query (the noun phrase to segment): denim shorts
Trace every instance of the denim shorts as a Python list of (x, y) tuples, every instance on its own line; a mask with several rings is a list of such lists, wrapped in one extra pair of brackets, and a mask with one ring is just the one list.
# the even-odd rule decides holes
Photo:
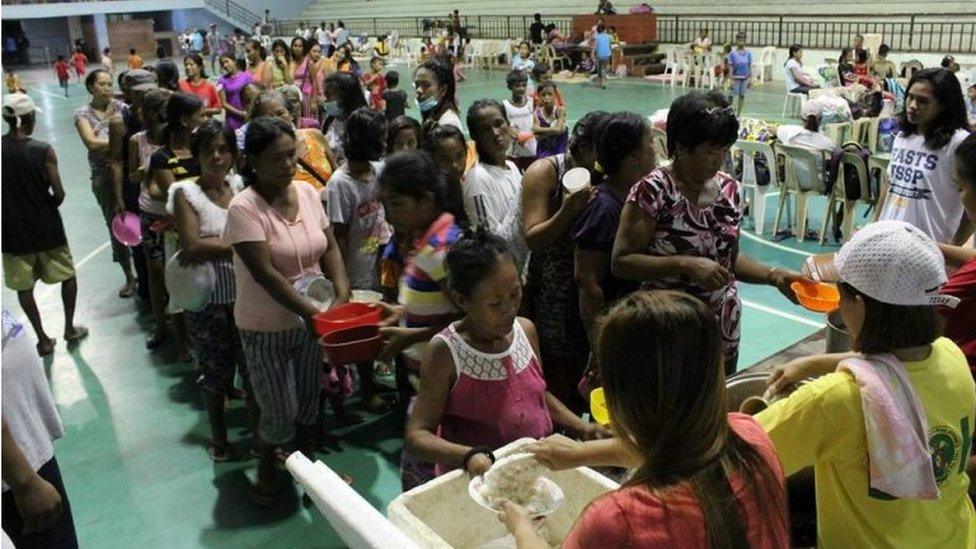
[(748, 86), (748, 79), (733, 79), (732, 82), (731, 91), (732, 95), (737, 96), (744, 96), (747, 94)]

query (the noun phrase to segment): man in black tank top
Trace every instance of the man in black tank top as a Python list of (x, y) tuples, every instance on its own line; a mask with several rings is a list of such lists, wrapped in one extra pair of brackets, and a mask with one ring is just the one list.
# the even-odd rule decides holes
[(37, 351), (42, 356), (52, 353), (55, 343), (44, 331), (33, 293), (34, 284), (39, 280), (49, 284), (61, 283), (65, 320), (64, 339), (70, 343), (87, 336), (87, 329), (73, 324), (77, 290), (74, 266), (58, 207), (63, 202), (65, 194), (58, 171), (56, 154), (49, 144), (30, 138), (35, 126), (36, 106), (25, 93), (8, 94), (3, 101), (3, 117), (11, 129), (2, 138), (2, 181), (0, 185), (2, 204), (2, 257), (5, 285), (14, 291), (38, 338)]

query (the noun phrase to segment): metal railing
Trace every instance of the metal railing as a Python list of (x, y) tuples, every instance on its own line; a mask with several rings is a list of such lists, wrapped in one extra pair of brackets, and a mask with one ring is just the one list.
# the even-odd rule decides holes
[(243, 25), (241, 28), (249, 32), (254, 24), (262, 20), (262, 16), (252, 11), (240, 4), (231, 0), (205, 0), (205, 6), (210, 10), (224, 16), (239, 25)]
[[(657, 14), (657, 41), (663, 43), (689, 43), (695, 39), (702, 27), (708, 27), (713, 43), (734, 43), (737, 32), (746, 31), (748, 45), (787, 48), (796, 42), (809, 49), (838, 50), (851, 44), (854, 34), (880, 33), (892, 50), (901, 52), (976, 53), (976, 11), (970, 13), (893, 16), (868, 14), (833, 17), (821, 15), (718, 14), (688, 15)], [(434, 16), (343, 18), (346, 27), (352, 35), (366, 34), (374, 36), (395, 31), (402, 37), (420, 37), (439, 19), (446, 25), (445, 19)], [(471, 15), (462, 17), (462, 23), (471, 38), (498, 39), (519, 39), (527, 36), (533, 17), (525, 15)], [(571, 35), (573, 15), (547, 15), (543, 22), (555, 24), (565, 36)], [(292, 35), (300, 22), (296, 20), (280, 21), (279, 30), (282, 35)], [(307, 21), (314, 25), (319, 21)]]
[(774, 46), (786, 48), (793, 44), (799, 44), (808, 49), (839, 50), (850, 45), (855, 34), (881, 33), (884, 42), (895, 51), (907, 52), (962, 53), (976, 53), (976, 12), (964, 14), (892, 16), (876, 15), (852, 15), (841, 17), (805, 15), (773, 16), (766, 14), (746, 14), (731, 16), (709, 15), (657, 15), (657, 38), (659, 42), (684, 43), (693, 41), (703, 27), (707, 28), (714, 43), (734, 43), (736, 34), (741, 31), (746, 32), (748, 44), (755, 46)]

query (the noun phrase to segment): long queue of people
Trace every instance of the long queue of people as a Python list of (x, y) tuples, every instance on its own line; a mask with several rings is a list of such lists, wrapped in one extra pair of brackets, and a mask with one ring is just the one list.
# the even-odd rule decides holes
[[(626, 466), (638, 471), (623, 487), (593, 502), (574, 527), (565, 545), (680, 543), (724, 547), (789, 545), (784, 477), (810, 465), (816, 470), (819, 537), (824, 546), (873, 546), (939, 543), (976, 547), (976, 516), (968, 495), (967, 461), (976, 420), (976, 390), (966, 362), (973, 363), (974, 252), (949, 241), (969, 236), (961, 207), (940, 208), (950, 190), (976, 220), (976, 138), (967, 133), (961, 91), (942, 91), (957, 80), (924, 74), (911, 80), (892, 170), (912, 170), (910, 189), (895, 175), (881, 221), (863, 229), (836, 255), (842, 310), (856, 354), (818, 356), (777, 367), (772, 378), (776, 391), (823, 373), (755, 418), (726, 413), (725, 377), (738, 369), (742, 309), (739, 282), (770, 286), (795, 302), (791, 286), (805, 275), (750, 258), (738, 246), (743, 211), (737, 180), (720, 171), (740, 128), (730, 101), (718, 92), (692, 92), (673, 101), (667, 118), (668, 167), (657, 167), (648, 118), (629, 112), (589, 112), (572, 127), (565, 152), (537, 159), (521, 171), (511, 154), (527, 141), (510, 123), (510, 103), (481, 98), (465, 111), (472, 148), (463, 134), (451, 63), (432, 58), (413, 73), (421, 121), (382, 112), (357, 76), (340, 70), (323, 77), (323, 102), (308, 106), (282, 75), (240, 86), (240, 104), (220, 124), (198, 94), (162, 88), (152, 72), (135, 69), (120, 76), (124, 100), (114, 99), (111, 77), (95, 70), (86, 83), (93, 99), (76, 114), (77, 129), (89, 152), (93, 188), (108, 226), (121, 211), (140, 213), (144, 239), (129, 249), (113, 238), (113, 256), (126, 278), (119, 297), (131, 297), (142, 283), (157, 324), (146, 345), (156, 349), (173, 334), (183, 359), (195, 355), (212, 432), (209, 457), (222, 462), (233, 454), (223, 413), (226, 399), (242, 392), (251, 409), (258, 474), (250, 495), (259, 506), (276, 504), (279, 466), (292, 450), (312, 455), (327, 437), (321, 405), (329, 401), (339, 421), (357, 421), (343, 406), (355, 369), (364, 400), (376, 411), (398, 410), (405, 422), (402, 479), (405, 491), (453, 468), (479, 474), (492, 467), (493, 449), (524, 436), (542, 440), (531, 451), (553, 469), (584, 464)], [(321, 309), (301, 293), (308, 277), (326, 277), (334, 288), (333, 308), (349, 301), (355, 289), (381, 292), (383, 347), (374, 364), (325, 364), (312, 319)], [(38, 151), (9, 154), (54, 202), (29, 195), (52, 221), (63, 198), (53, 149), (30, 138), (37, 110), (24, 94), (5, 97), (5, 163), (10, 141)], [(64, 282), (65, 312), (73, 311), (74, 274), (62, 227), (55, 246), (8, 253), (5, 194), (4, 269), (20, 273), (18, 293), (29, 294), (35, 281)], [(163, 266), (174, 260), (186, 265), (210, 263), (217, 277), (208, 304), (194, 311), (168, 311)], [(613, 430), (579, 419), (584, 399), (594, 387), (605, 386)], [(541, 543), (525, 511), (508, 503), (502, 516), (523, 548)], [(25, 294), (22, 304), (39, 338), (38, 353), (52, 352), (36, 307)], [(574, 194), (564, 189), (563, 176), (576, 167), (585, 170), (593, 184)], [(386, 394), (377, 379), (387, 361), (393, 364), (397, 395)], [(525, 78), (508, 76), (514, 102), (521, 103)], [(944, 337), (939, 307), (958, 305), (943, 323), (956, 342)], [(65, 339), (82, 337), (68, 317)], [(35, 242), (50, 231), (23, 235), (23, 242)], [(958, 268), (949, 281), (945, 264)]]

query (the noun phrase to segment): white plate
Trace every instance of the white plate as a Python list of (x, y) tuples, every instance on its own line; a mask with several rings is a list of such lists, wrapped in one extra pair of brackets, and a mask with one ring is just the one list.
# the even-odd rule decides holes
[[(550, 479), (541, 475), (534, 481), (539, 487), (550, 495), (550, 505), (546, 509), (533, 513), (529, 513), (533, 517), (541, 517), (550, 515), (562, 507), (565, 502), (564, 493), (560, 486)], [(484, 494), (487, 489), (483, 476), (478, 476), (471, 479), (468, 489), (470, 497), (479, 505), (488, 510), (494, 513), (498, 513), (500, 509), (493, 507), (485, 497)]]

